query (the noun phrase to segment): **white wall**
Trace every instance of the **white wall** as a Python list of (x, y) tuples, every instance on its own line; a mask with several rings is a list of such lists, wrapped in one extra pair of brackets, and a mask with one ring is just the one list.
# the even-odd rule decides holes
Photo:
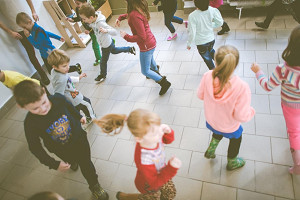
[[(13, 38), (8, 34), (0, 28), (0, 69), (5, 70), (12, 70), (17, 71), (25, 75), (30, 76), (34, 74), (35, 70), (28, 58), (27, 54), (21, 43)], [(32, 0), (34, 6), (36, 11), (39, 16), (39, 20), (37, 23), (41, 26), (46, 30), (54, 33), (60, 36), (60, 34), (56, 26), (48, 12), (44, 6), (43, 1), (39, 0)], [(12, 92), (0, 83), (0, 108), (2, 108), (5, 103), (12, 97)], [(7, 0), (10, 1), (18, 1), (20, 8), (31, 16), (31, 11), (25, 0)], [(59, 41), (51, 39), (55, 47), (59, 48), (62, 43)], [(8, 25), (6, 20), (0, 12), (0, 19), (4, 24)], [(43, 62), (38, 51), (36, 51), (36, 56), (39, 60), (42, 66)]]

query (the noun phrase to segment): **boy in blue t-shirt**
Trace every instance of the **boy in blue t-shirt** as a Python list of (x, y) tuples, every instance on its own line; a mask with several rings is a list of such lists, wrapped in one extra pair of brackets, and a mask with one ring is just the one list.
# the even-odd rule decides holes
[[(48, 63), (47, 59), (49, 54), (55, 47), (52, 43), (50, 39), (51, 38), (53, 38), (61, 41), (64, 42), (64, 38), (61, 37), (53, 33), (49, 32), (45, 30), (35, 22), (33, 21), (29, 15), (23, 12), (21, 12), (17, 14), (16, 19), (16, 23), (21, 27), (24, 29), (24, 33), (28, 40), (35, 48), (39, 50), (42, 58), (49, 74), (51, 73), (52, 67)], [(77, 65), (70, 66), (70, 68), (69, 72), (72, 72), (77, 71), (80, 75), (81, 73), (81, 67), (79, 63), (75, 64)]]

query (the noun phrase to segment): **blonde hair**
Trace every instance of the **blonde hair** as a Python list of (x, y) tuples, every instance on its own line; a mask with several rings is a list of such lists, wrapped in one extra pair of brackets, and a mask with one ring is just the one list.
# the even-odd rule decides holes
[(86, 3), (82, 5), (79, 10), (79, 15), (83, 15), (88, 18), (92, 17), (91, 16), (95, 17), (96, 15), (95, 10), (93, 6), (87, 3)]
[(238, 50), (235, 47), (228, 45), (224, 46), (221, 46), (217, 51), (215, 55), (216, 68), (214, 69), (212, 73), (213, 79), (218, 78), (219, 80), (220, 86), (219, 90), (215, 93), (215, 95), (219, 94), (227, 84), (232, 74), (237, 66), (239, 62), (239, 54)]
[(32, 21), (31, 17), (26, 13), (22, 12), (21, 12), (17, 14), (16, 19), (16, 23), (18, 24), (22, 23), (26, 24)]
[[(95, 123), (101, 128), (104, 133), (110, 133), (114, 131), (114, 135), (120, 133), (122, 130), (126, 121), (128, 127), (132, 134), (136, 137), (142, 138), (145, 134), (146, 135), (152, 125), (159, 125), (161, 124), (161, 120), (159, 116), (157, 114), (147, 110), (141, 109), (136, 109), (129, 114), (128, 119), (126, 115), (122, 114), (110, 114), (106, 115), (99, 119), (94, 120)], [(120, 129), (117, 131), (118, 127)]]
[(47, 59), (48, 62), (50, 66), (54, 66), (53, 65), (56, 67), (57, 67), (62, 64), (68, 63), (70, 60), (70, 58), (66, 52), (62, 50), (56, 49), (54, 49), (50, 54)]

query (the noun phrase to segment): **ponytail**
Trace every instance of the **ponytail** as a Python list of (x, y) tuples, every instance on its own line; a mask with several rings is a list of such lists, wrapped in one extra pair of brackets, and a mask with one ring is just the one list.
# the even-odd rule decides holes
[(235, 47), (231, 46), (221, 46), (217, 51), (215, 58), (217, 67), (213, 70), (213, 74), (212, 72), (213, 79), (218, 78), (220, 87), (219, 88), (215, 95), (218, 95), (224, 88), (227, 84), (239, 61), (239, 53), (237, 49)]
[[(108, 134), (114, 131), (113, 135), (119, 134), (122, 130), (124, 126), (127, 116), (123, 114), (109, 114), (99, 119), (94, 120), (94, 124), (95, 123), (101, 128), (103, 132)], [(118, 131), (116, 130), (119, 128), (120, 128)]]

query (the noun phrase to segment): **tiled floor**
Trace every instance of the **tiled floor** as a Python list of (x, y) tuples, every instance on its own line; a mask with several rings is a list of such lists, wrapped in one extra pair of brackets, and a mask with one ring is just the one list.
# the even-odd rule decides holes
[[(209, 143), (211, 137), (210, 132), (206, 129), (202, 102), (196, 98), (196, 90), (202, 75), (208, 70), (194, 46), (191, 51), (186, 50), (187, 31), (183, 25), (176, 25), (179, 35), (176, 41), (166, 42), (168, 32), (163, 23), (163, 13), (151, 13), (152, 18), (150, 22), (151, 28), (157, 39), (157, 47), (154, 55), (161, 68), (161, 73), (167, 76), (172, 83), (171, 89), (163, 96), (158, 95), (159, 87), (154, 81), (145, 79), (140, 72), (139, 55), (134, 56), (126, 54), (111, 55), (108, 65), (108, 75), (106, 81), (96, 86), (93, 81), (99, 69), (93, 66), (94, 57), (91, 44), (85, 49), (70, 49), (71, 63), (80, 62), (88, 76), (79, 83), (78, 88), (82, 93), (91, 99), (98, 117), (110, 112), (127, 114), (135, 108), (144, 108), (152, 110), (160, 115), (163, 122), (169, 124), (175, 131), (176, 138), (174, 142), (166, 147), (167, 158), (176, 154), (184, 163), (174, 179), (178, 192), (176, 199), (185, 200), (269, 200), (300, 199), (300, 177), (292, 176), (288, 173), (288, 168), (292, 163), (284, 120), (280, 106), (280, 88), (268, 93), (261, 89), (250, 70), (251, 63), (255, 61), (260, 64), (265, 73), (269, 74), (278, 62), (282, 62), (281, 53), (286, 45), (290, 30), (297, 25), (291, 16), (278, 16), (272, 23), (269, 30), (260, 30), (255, 28), (254, 21), (263, 19), (263, 17), (244, 17), (240, 20), (235, 17), (225, 17), (231, 29), (230, 33), (220, 36), (216, 36), (215, 50), (221, 45), (228, 44), (236, 46), (240, 51), (240, 63), (236, 73), (249, 84), (252, 94), (252, 105), (257, 110), (254, 119), (244, 125), (244, 132), (240, 155), (246, 159), (247, 163), (242, 169), (230, 172), (226, 171), (226, 153), (228, 145), (228, 140), (224, 139), (218, 147), (216, 160), (206, 160), (203, 155)], [(40, 164), (36, 158), (29, 152), (23, 132), (23, 122), (26, 112), (15, 107), (0, 121), (0, 200), (22, 200), (34, 193), (44, 190), (50, 190), (55, 191), (68, 198), (73, 197), (83, 200), (88, 200), (90, 195), (86, 182), (79, 171), (62, 173), (51, 170)], [(111, 199), (115, 199), (115, 191), (136, 192), (134, 181), (136, 170), (133, 159), (135, 141), (126, 127), (119, 136), (110, 137), (100, 132), (99, 128), (94, 125), (87, 129), (92, 152), (92, 156), (99, 175), (99, 181), (109, 192)], [(117, 46), (131, 45), (119, 37), (115, 37)], [(120, 29), (129, 32), (127, 23), (123, 22)], [(182, 11), (178, 11), (178, 15), (187, 18)], [(113, 16), (109, 23), (113, 24), (117, 16)]]

